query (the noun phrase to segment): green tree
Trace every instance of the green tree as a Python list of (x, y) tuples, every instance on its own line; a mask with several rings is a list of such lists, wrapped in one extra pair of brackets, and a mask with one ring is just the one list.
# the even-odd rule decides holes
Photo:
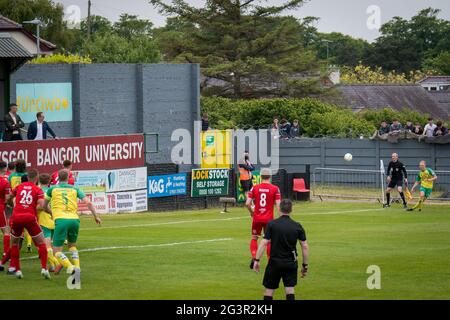
[(161, 61), (161, 56), (156, 44), (152, 37), (152, 25), (151, 21), (138, 19), (135, 15), (122, 14), (117, 22), (113, 24), (106, 18), (99, 16), (95, 16), (91, 17), (91, 37), (87, 39), (87, 20), (81, 22), (80, 43), (80, 53), (84, 56), (89, 56), (94, 62), (101, 63), (156, 63)]
[(327, 43), (324, 41), (332, 41), (328, 43), (330, 64), (350, 66), (354, 67), (364, 60), (367, 53), (371, 45), (367, 41), (360, 39), (356, 39), (348, 35), (336, 32), (330, 33), (318, 33), (315, 44), (320, 59), (326, 60), (327, 56)]
[(137, 15), (121, 14), (118, 22), (114, 23), (113, 30), (120, 36), (130, 40), (134, 37), (138, 37), (143, 36), (152, 37), (152, 28), (153, 24), (148, 20), (138, 19)]
[[(92, 35), (94, 35), (105, 34), (113, 32), (113, 29), (112, 24), (107, 18), (97, 15), (92, 15), (90, 19), (91, 36)], [(81, 22), (80, 27), (81, 34), (85, 37), (87, 36), (88, 30), (88, 24), (87, 19), (83, 19)]]
[[(41, 34), (42, 38), (56, 44), (59, 51), (63, 51), (72, 47), (75, 37), (75, 32), (67, 28), (67, 24), (64, 20), (64, 7), (60, 4), (56, 4), (50, 0), (0, 0), (0, 13), (4, 16), (19, 23), (37, 18), (43, 22), (43, 26), (41, 29)], [(33, 25), (24, 24), (24, 27), (29, 31), (35, 34), (37, 28)]]
[(421, 11), (415, 16), (408, 20), (398, 17), (396, 17), (382, 26), (381, 31), (381, 35), (374, 44), (372, 49), (366, 61), (372, 66), (380, 66), (386, 70), (395, 70), (401, 72), (408, 73), (411, 71), (420, 69), (425, 59), (437, 56), (441, 51), (450, 51), (450, 42), (449, 38), (450, 26), (450, 21), (445, 20), (438, 18), (440, 10), (429, 8)]
[(154, 42), (147, 37), (139, 36), (129, 40), (114, 33), (110, 34), (103, 34), (92, 37), (90, 41), (85, 42), (83, 49), (83, 55), (89, 56), (95, 63), (156, 63), (160, 61), (160, 54)]
[[(168, 4), (161, 0), (149, 0), (162, 13), (172, 17), (169, 27), (157, 32), (159, 38), (158, 43), (166, 43), (163, 47), (164, 58), (169, 61), (201, 63), (203, 75), (219, 80), (222, 84), (218, 86), (222, 95), (229, 95), (235, 98), (284, 95), (293, 90), (291, 86), (301, 86), (303, 82), (289, 83), (292, 74), (313, 71), (317, 71), (319, 67), (314, 54), (310, 54), (303, 46), (310, 24), (301, 23), (295, 18), (287, 16), (280, 16), (283, 12), (300, 7), (305, 0), (294, 0), (286, 1), (279, 5), (263, 5), (262, 1), (252, 0), (210, 0), (201, 8), (194, 7), (182, 0), (175, 0)], [(174, 40), (171, 45), (165, 40)]]
[(434, 71), (437, 73), (441, 75), (450, 75), (450, 52), (448, 51), (444, 51), (446, 52), (441, 52), (439, 55), (434, 58), (429, 58), (425, 60), (423, 68), (426, 70)]

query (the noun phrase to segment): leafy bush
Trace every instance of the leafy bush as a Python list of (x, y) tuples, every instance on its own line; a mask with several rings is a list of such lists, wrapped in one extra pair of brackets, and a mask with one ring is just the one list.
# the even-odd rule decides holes
[(359, 113), (359, 117), (377, 126), (378, 127), (381, 121), (386, 120), (389, 124), (395, 119), (401, 122), (404, 126), (407, 121), (418, 122), (423, 126), (427, 122), (428, 114), (421, 114), (415, 111), (408, 109), (404, 109), (400, 111), (397, 111), (390, 108), (385, 108), (380, 110), (367, 109)]
[(408, 74), (402, 73), (398, 73), (394, 70), (395, 71), (384, 72), (381, 67), (373, 68), (360, 64), (355, 67), (343, 67), (341, 70), (341, 82), (344, 84), (406, 84), (415, 83), (429, 75), (433, 75), (435, 72), (431, 70), (428, 70), (425, 72), (419, 70), (415, 71), (412, 71)]
[(305, 131), (305, 135), (312, 137), (317, 136), (358, 137), (361, 135), (370, 136), (377, 127), (372, 123), (354, 113), (349, 109), (342, 108), (334, 105), (325, 103), (313, 98), (295, 99), (274, 99), (232, 100), (224, 98), (207, 98), (203, 97), (201, 101), (202, 105), (202, 112), (207, 112), (209, 117), (210, 126), (217, 129), (242, 128), (268, 128), (273, 121), (273, 117), (285, 118), (291, 122), (297, 118)]
[(78, 63), (85, 64), (90, 64), (93, 62), (92, 61), (89, 57), (85, 57), (77, 55), (52, 54), (54, 55), (49, 55), (41, 56), (30, 61), (29, 63), (34, 64), (74, 64)]
[(224, 129), (239, 128), (243, 129), (254, 128), (268, 128), (272, 123), (274, 117), (285, 118), (292, 123), (293, 119), (298, 119), (305, 131), (305, 135), (311, 137), (325, 136), (342, 137), (358, 137), (362, 135), (366, 137), (371, 136), (383, 119), (391, 123), (395, 118), (405, 125), (407, 121), (418, 122), (424, 125), (427, 121), (428, 116), (408, 109), (398, 111), (388, 108), (379, 110), (369, 109), (356, 113), (349, 109), (326, 103), (314, 98), (294, 99), (269, 99), (235, 100), (224, 98), (203, 97), (201, 101), (202, 112), (207, 112), (211, 127), (217, 129)]

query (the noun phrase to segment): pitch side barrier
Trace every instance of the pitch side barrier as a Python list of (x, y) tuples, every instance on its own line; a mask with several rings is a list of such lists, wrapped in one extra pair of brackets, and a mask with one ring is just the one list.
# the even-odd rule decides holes
[[(375, 200), (384, 203), (385, 199), (386, 181), (386, 176), (384, 168), (380, 170), (371, 170), (335, 168), (314, 168), (312, 176), (312, 186), (313, 196), (320, 198), (360, 199)], [(435, 172), (438, 177), (430, 200), (441, 201), (450, 201), (450, 171), (437, 170)], [(419, 170), (408, 170), (409, 175), (408, 184), (410, 189), (414, 183)], [(417, 193), (412, 196), (417, 197)], [(396, 192), (392, 193), (395, 197)]]

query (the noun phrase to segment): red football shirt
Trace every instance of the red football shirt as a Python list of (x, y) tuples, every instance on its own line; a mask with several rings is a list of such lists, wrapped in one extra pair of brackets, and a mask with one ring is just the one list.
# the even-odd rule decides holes
[[(59, 182), (58, 175), (59, 171), (57, 171), (53, 173), (51, 179), (51, 185), (57, 185)], [(69, 172), (69, 179), (68, 184), (73, 185), (75, 185), (75, 180), (73, 176), (72, 172)]]
[(253, 200), (255, 206), (254, 211), (253, 220), (259, 222), (268, 222), (274, 219), (274, 207), (276, 200), (281, 200), (281, 196), (280, 191), (278, 187), (269, 183), (262, 183), (253, 187), (249, 193), (248, 192), (248, 197)]
[(15, 206), (13, 210), (13, 216), (20, 215), (30, 215), (37, 216), (37, 210), (36, 212), (37, 204), (38, 200), (44, 199), (44, 193), (41, 188), (40, 188), (31, 182), (25, 182), (16, 187), (12, 192), (15, 197)]
[(6, 177), (0, 176), (0, 207), (4, 207), (5, 205), (6, 196), (10, 194), (11, 192), (10, 184), (9, 183)]

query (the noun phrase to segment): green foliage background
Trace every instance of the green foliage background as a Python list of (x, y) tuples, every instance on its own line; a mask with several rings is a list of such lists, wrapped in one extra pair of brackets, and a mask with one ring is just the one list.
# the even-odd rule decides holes
[(389, 108), (378, 110), (367, 110), (355, 113), (350, 109), (323, 102), (315, 98), (292, 99), (268, 99), (234, 100), (217, 97), (202, 97), (201, 102), (202, 113), (208, 113), (211, 128), (218, 129), (240, 128), (244, 129), (253, 128), (268, 128), (272, 123), (274, 117), (285, 118), (292, 123), (293, 119), (298, 119), (305, 131), (305, 135), (309, 137), (329, 136), (338, 137), (358, 137), (362, 135), (366, 137), (371, 136), (382, 120), (391, 121), (396, 118), (404, 124), (409, 120), (415, 122), (426, 123), (427, 115), (422, 115), (416, 112), (405, 109), (399, 112)]

